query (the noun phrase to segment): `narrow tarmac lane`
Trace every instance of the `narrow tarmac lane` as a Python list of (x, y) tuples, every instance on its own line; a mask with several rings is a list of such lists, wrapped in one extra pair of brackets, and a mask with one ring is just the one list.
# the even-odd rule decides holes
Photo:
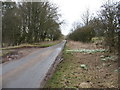
[(44, 48), (36, 51), (32, 53), (27, 56), (15, 61), (12, 61), (8, 63), (3, 64), (2, 67), (2, 88), (40, 88), (40, 85), (45, 76), (48, 71), (48, 70), (50, 67), (54, 62), (56, 58), (63, 48), (66, 41), (64, 39), (64, 41), (58, 44), (51, 47)]

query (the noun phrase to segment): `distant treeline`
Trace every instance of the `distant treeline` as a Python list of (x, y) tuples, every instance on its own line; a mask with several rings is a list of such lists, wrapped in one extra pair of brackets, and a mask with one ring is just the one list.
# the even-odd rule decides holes
[(36, 43), (41, 41), (50, 40), (57, 40), (59, 39), (61, 35), (60, 27), (61, 21), (60, 23), (59, 18), (60, 14), (58, 14), (58, 9), (55, 5), (51, 4), (48, 2), (16, 2), (18, 3), (12, 2), (2, 2), (2, 42), (3, 46), (14, 45), (18, 45), (22, 43)]
[(86, 42), (90, 42), (93, 37), (104, 37), (104, 40), (106, 44), (104, 45), (109, 46), (110, 50), (113, 48), (115, 49), (119, 49), (117, 48), (120, 47), (120, 4), (119, 2), (115, 3), (112, 3), (108, 2), (102, 6), (100, 12), (99, 12), (97, 17), (93, 17), (91, 18), (88, 9), (87, 11), (83, 16), (82, 18), (84, 23), (85, 24), (81, 25), (77, 23), (76, 26), (74, 24), (75, 29), (74, 27), (72, 31), (68, 36), (68, 38), (72, 40)]

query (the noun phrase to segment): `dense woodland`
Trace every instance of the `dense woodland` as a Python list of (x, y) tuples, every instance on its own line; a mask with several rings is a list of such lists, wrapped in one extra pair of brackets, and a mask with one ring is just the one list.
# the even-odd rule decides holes
[(24, 43), (36, 43), (47, 40), (56, 40), (60, 38), (61, 37), (61, 33), (60, 28), (61, 22), (59, 20), (60, 14), (58, 14), (58, 9), (55, 5), (51, 4), (48, 2), (18, 2), (20, 3), (12, 2), (2, 2), (2, 43), (3, 45), (1, 46), (18, 45)]
[(75, 29), (74, 27), (72, 31), (68, 36), (68, 38), (72, 40), (86, 42), (91, 42), (92, 38), (95, 37), (102, 37), (105, 43), (104, 45), (109, 47), (110, 52), (112, 50), (118, 50), (119, 52), (120, 42), (120, 11), (119, 13), (120, 9), (120, 4), (119, 2), (115, 3), (112, 3), (108, 1), (107, 3), (101, 6), (101, 9), (98, 14), (97, 12), (97, 17), (93, 17), (91, 18), (89, 10), (88, 10), (84, 13), (82, 17), (83, 23), (83, 25), (81, 25), (77, 23), (76, 26), (74, 24)]

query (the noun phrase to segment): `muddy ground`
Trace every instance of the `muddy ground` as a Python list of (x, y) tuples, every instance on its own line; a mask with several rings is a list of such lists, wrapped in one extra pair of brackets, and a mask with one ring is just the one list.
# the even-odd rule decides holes
[[(38, 48), (20, 48), (20, 49), (12, 49), (12, 50), (2, 50), (2, 52), (4, 53), (4, 52), (10, 52), (7, 54), (6, 55), (2, 56), (2, 63), (4, 63), (12, 60), (13, 61), (13, 60), (17, 60), (28, 55), (33, 52), (35, 51), (38, 50)], [(39, 49), (40, 49), (40, 48)]]
[[(66, 53), (66, 50), (71, 49), (69, 50), (78, 49), (102, 49), (104, 48), (100, 45), (99, 47), (97, 44), (97, 46), (93, 43), (85, 43), (70, 41), (68, 41), (66, 45), (66, 49), (64, 51), (63, 60), (64, 58), (63, 62), (60, 63), (56, 69), (55, 73), (53, 75), (50, 80), (49, 80), (45, 86), (45, 87), (50, 88), (59, 88), (63, 87), (68, 88), (117, 88), (118, 86), (118, 75), (119, 73), (117, 60), (117, 56), (114, 54), (106, 52), (86, 53), (80, 53), (76, 52)], [(104, 58), (109, 57), (113, 57), (105, 60), (101, 58)], [(81, 65), (85, 65), (87, 67), (85, 68), (81, 67)]]

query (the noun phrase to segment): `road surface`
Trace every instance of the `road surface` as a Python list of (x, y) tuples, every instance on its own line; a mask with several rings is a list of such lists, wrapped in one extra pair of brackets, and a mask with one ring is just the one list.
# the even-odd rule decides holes
[(48, 70), (50, 67), (54, 62), (56, 58), (63, 48), (65, 43), (65, 39), (64, 41), (58, 44), (51, 47), (44, 48), (36, 51), (18, 60), (12, 61), (6, 64), (6, 63), (2, 65), (2, 88), (40, 88), (40, 85), (43, 79), (48, 71)]

